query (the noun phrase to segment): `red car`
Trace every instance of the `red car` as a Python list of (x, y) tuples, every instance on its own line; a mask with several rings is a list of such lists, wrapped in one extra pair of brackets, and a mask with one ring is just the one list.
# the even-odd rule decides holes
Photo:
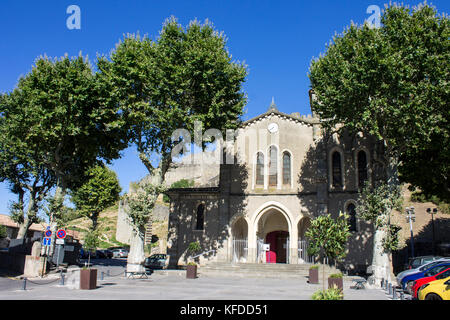
[(423, 278), (417, 279), (414, 283), (412, 287), (412, 292), (413, 298), (418, 298), (418, 293), (421, 287), (426, 284), (432, 281), (438, 280), (446, 278), (450, 276), (450, 268), (446, 268), (437, 274), (433, 276), (427, 276)]

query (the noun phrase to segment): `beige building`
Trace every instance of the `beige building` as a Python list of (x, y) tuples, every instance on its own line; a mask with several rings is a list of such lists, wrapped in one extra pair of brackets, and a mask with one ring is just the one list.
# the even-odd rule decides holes
[(308, 245), (305, 232), (315, 216), (329, 212), (336, 218), (340, 211), (349, 213), (352, 234), (348, 246), (349, 253), (344, 263), (346, 268), (363, 270), (371, 264), (372, 244), (372, 226), (356, 218), (355, 207), (358, 189), (367, 180), (372, 181), (384, 175), (383, 149), (372, 138), (361, 135), (333, 135), (323, 132), (316, 117), (281, 113), (273, 101), (266, 112), (243, 123), (236, 133), (235, 143), (226, 145), (225, 163), (208, 172), (212, 176), (205, 180), (217, 183), (189, 188), (171, 189), (169, 193), (171, 200), (169, 219), (168, 250), (171, 266), (184, 265), (194, 254), (187, 251), (189, 243), (199, 241), (202, 248), (199, 258), (201, 263), (218, 262), (265, 263), (284, 263), (295, 264), (312, 262), (306, 251)]

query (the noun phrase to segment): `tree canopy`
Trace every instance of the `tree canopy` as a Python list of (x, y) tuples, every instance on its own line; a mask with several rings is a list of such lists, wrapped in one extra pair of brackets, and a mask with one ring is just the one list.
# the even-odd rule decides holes
[(88, 169), (85, 174), (87, 181), (80, 187), (71, 192), (71, 198), (77, 209), (82, 215), (92, 219), (92, 230), (96, 230), (98, 217), (101, 212), (118, 201), (121, 188), (116, 173), (103, 165), (98, 165)]
[[(27, 210), (30, 215), (38, 210), (38, 204), (46, 195), (50, 189), (56, 186), (56, 203), (62, 204), (62, 200), (67, 189), (75, 189), (83, 184), (86, 170), (98, 163), (102, 159), (108, 161), (120, 157), (120, 151), (128, 145), (127, 137), (123, 129), (123, 120), (117, 109), (113, 105), (105, 103), (105, 88), (94, 73), (87, 59), (81, 56), (74, 58), (64, 57), (58, 59), (43, 57), (37, 59), (31, 71), (20, 79), (16, 87), (12, 92), (4, 94), (0, 100), (0, 132), (2, 136), (0, 163), (0, 179), (8, 181), (12, 187), (12, 191), (20, 195), (14, 209), (22, 210), (23, 189), (31, 195), (33, 211)], [(31, 191), (30, 185), (38, 188)]]
[(339, 125), (352, 132), (366, 132), (384, 140), (390, 155), (398, 158), (400, 178), (425, 192), (438, 195), (444, 199), (450, 199), (450, 183), (448, 179), (450, 160), (450, 149), (449, 130), (450, 110), (448, 106), (450, 99), (450, 24), (447, 16), (438, 14), (436, 9), (426, 4), (412, 9), (408, 7), (393, 5), (386, 8), (381, 16), (381, 28), (371, 28), (367, 23), (360, 26), (353, 24), (341, 34), (336, 34), (327, 47), (325, 53), (311, 62), (309, 77), (315, 97), (312, 103), (313, 111), (322, 118), (324, 125), (328, 128), (334, 128)]
[(172, 141), (172, 133), (178, 129), (185, 129), (192, 133), (195, 121), (200, 121), (204, 128), (215, 128), (222, 130), (236, 127), (246, 101), (242, 88), (242, 84), (247, 74), (246, 67), (242, 64), (233, 61), (226, 47), (226, 39), (223, 33), (218, 33), (208, 21), (203, 25), (193, 20), (185, 29), (172, 17), (165, 22), (156, 41), (137, 35), (129, 35), (117, 45), (109, 60), (105, 57), (98, 61), (99, 77), (110, 90), (111, 103), (119, 105), (128, 121), (130, 138), (137, 148), (141, 160), (152, 175), (157, 167), (151, 160), (152, 154), (158, 154), (160, 175), (164, 175), (171, 162), (171, 152), (178, 141)]

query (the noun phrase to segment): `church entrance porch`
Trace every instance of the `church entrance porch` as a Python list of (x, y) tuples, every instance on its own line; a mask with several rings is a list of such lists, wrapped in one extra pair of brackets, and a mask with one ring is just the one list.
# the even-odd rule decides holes
[(289, 222), (284, 213), (277, 208), (267, 208), (259, 217), (255, 222), (256, 226), (257, 248), (257, 263), (289, 263), (291, 254), (289, 249), (290, 247), (290, 227)]
[(274, 231), (267, 234), (265, 242), (267, 244), (269, 244), (269, 249), (266, 253), (266, 263), (288, 263), (289, 251), (289, 233), (284, 231)]

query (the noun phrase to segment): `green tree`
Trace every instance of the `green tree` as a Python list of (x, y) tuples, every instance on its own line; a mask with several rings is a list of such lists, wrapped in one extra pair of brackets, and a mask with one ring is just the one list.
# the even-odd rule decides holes
[[(188, 188), (193, 187), (195, 183), (194, 182), (193, 180), (181, 179), (171, 184), (170, 188)], [(165, 203), (169, 203), (170, 202), (170, 198), (165, 194), (164, 193), (163, 200)]]
[(41, 141), (37, 143), (30, 144), (25, 140), (29, 133), (26, 123), (28, 115), (24, 110), (24, 96), (18, 89), (8, 94), (0, 95), (0, 182), (6, 182), (11, 192), (17, 196), (17, 201), (14, 201), (9, 204), (10, 214), (12, 219), (19, 224), (19, 230), (16, 238), (24, 238), (30, 225), (40, 221), (38, 214), (39, 209), (42, 203), (54, 185), (56, 181), (51, 171), (43, 164), (42, 160), (45, 156), (45, 144)]
[[(127, 120), (128, 135), (137, 149), (140, 159), (151, 175), (155, 193), (165, 181), (165, 175), (172, 162), (172, 152), (180, 141), (174, 141), (172, 136), (176, 129), (185, 129), (192, 134), (196, 121), (201, 122), (204, 128), (217, 128), (223, 131), (237, 127), (246, 101), (242, 88), (247, 72), (246, 67), (242, 64), (233, 62), (231, 56), (226, 47), (226, 39), (223, 33), (218, 33), (208, 21), (204, 24), (194, 21), (184, 28), (178, 24), (174, 17), (165, 22), (158, 38), (154, 41), (138, 35), (129, 35), (116, 46), (109, 59), (105, 57), (98, 60), (99, 78), (110, 93), (109, 103), (119, 106)], [(181, 140), (187, 144), (191, 141)]]
[(165, 187), (161, 185), (157, 186), (145, 179), (138, 183), (135, 190), (130, 190), (129, 194), (125, 194), (123, 198), (130, 224), (133, 229), (132, 237), (130, 245), (130, 251), (128, 257), (128, 267), (130, 271), (142, 271), (142, 264), (145, 258), (144, 253), (145, 251), (144, 244), (146, 225), (151, 217), (152, 211), (156, 203), (159, 194), (165, 191)]
[(311, 220), (311, 225), (305, 233), (305, 235), (309, 240), (309, 245), (308, 254), (315, 256), (321, 253), (325, 255), (326, 258), (332, 259), (336, 262), (346, 256), (346, 249), (347, 239), (350, 235), (349, 226), (347, 220), (348, 220), (348, 216), (340, 212), (338, 219), (334, 220), (330, 214), (319, 216)]
[(88, 169), (85, 174), (87, 181), (80, 187), (71, 192), (71, 198), (77, 209), (82, 215), (88, 217), (92, 222), (92, 230), (96, 230), (99, 214), (104, 210), (119, 200), (119, 196), (121, 189), (116, 173), (108, 168), (104, 165), (98, 165)]
[[(308, 254), (312, 256), (322, 255), (323, 256), (334, 261), (336, 266), (337, 261), (345, 257), (346, 255), (346, 250), (347, 240), (350, 235), (348, 220), (348, 216), (340, 211), (339, 216), (335, 221), (331, 216), (331, 214), (321, 215), (311, 220), (311, 225), (305, 233), (305, 235), (309, 240)], [(323, 268), (323, 284), (325, 287), (325, 268)]]
[[(31, 173), (30, 183), (42, 187), (37, 191), (29, 190), (33, 204), (27, 207), (34, 207), (34, 211), (38, 210), (38, 202), (44, 199), (48, 186), (55, 187), (56, 208), (60, 208), (68, 189), (74, 189), (82, 185), (85, 171), (96, 164), (101, 159), (108, 161), (119, 157), (121, 150), (127, 146), (127, 137), (121, 116), (117, 107), (109, 103), (107, 88), (97, 78), (87, 60), (81, 56), (71, 59), (66, 56), (60, 59), (51, 59), (41, 56), (28, 74), (20, 78), (16, 88), (10, 93), (5, 94), (0, 100), (2, 121), (1, 126), (8, 138), (3, 150), (10, 148), (14, 157), (5, 160), (4, 166), (8, 168), (7, 173), (0, 172), (0, 177), (5, 178), (13, 185), (13, 192), (19, 192), (19, 200), (16, 207), (23, 208), (23, 197), (20, 189), (25, 187), (20, 183)], [(35, 201), (32, 193), (39, 193)], [(33, 216), (29, 210), (27, 216)], [(15, 169), (11, 169), (11, 165), (15, 165)]]
[[(373, 223), (375, 231), (373, 246), (373, 257), (372, 266), (375, 268), (373, 277), (377, 281), (382, 278), (386, 279), (392, 272), (392, 251), (398, 249), (399, 242), (398, 233), (401, 228), (390, 221), (391, 213), (393, 209), (401, 210), (402, 200), (399, 186), (393, 190), (387, 183), (382, 182), (373, 187), (368, 182), (358, 195), (358, 202), (356, 208), (357, 215), (369, 222)], [(390, 270), (385, 270), (385, 268), (390, 268)]]
[(397, 183), (397, 167), (401, 179), (429, 194), (434, 194), (445, 200), (450, 198), (450, 182), (448, 178), (450, 165), (450, 150), (449, 129), (450, 109), (448, 108), (450, 71), (450, 26), (448, 16), (438, 14), (436, 9), (424, 3), (413, 9), (403, 6), (393, 5), (386, 8), (382, 15), (380, 28), (371, 28), (366, 24), (359, 26), (353, 24), (341, 34), (336, 34), (326, 49), (325, 53), (311, 62), (309, 77), (315, 97), (312, 103), (313, 111), (323, 119), (323, 124), (329, 129), (333, 129), (340, 125), (342, 130), (368, 133), (377, 137), (385, 144), (389, 159), (388, 176), (392, 185)]

